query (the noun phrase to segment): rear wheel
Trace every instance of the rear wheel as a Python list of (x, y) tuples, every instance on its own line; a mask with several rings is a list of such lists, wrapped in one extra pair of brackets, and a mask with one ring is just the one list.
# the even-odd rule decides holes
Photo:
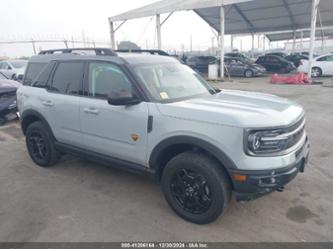
[(33, 123), (28, 126), (26, 133), (26, 145), (30, 156), (35, 163), (40, 166), (45, 167), (51, 166), (57, 163), (61, 155), (56, 151), (54, 144), (54, 140), (49, 130), (43, 123), (38, 121)]
[(313, 77), (318, 77), (322, 76), (322, 72), (321, 68), (317, 67), (313, 67), (311, 73)]
[(162, 188), (166, 199), (169, 204), (178, 215), (183, 218), (194, 223), (200, 224), (204, 224), (212, 222), (220, 216), (226, 208), (229, 202), (231, 195), (231, 189), (229, 181), (225, 173), (217, 162), (212, 158), (202, 153), (187, 152), (180, 154), (168, 162), (163, 172), (162, 179)]

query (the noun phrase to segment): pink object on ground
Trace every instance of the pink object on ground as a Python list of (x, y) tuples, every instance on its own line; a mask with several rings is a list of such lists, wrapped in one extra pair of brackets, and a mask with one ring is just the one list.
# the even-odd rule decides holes
[(284, 76), (280, 76), (277, 74), (273, 74), (271, 77), (271, 83), (274, 84), (311, 84), (311, 81), (306, 74), (302, 73), (299, 73), (294, 75), (286, 77)]

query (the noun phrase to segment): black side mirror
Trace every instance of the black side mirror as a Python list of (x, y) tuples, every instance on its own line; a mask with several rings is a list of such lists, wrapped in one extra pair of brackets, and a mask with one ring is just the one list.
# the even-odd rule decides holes
[(131, 92), (125, 91), (111, 91), (108, 96), (108, 102), (110, 105), (119, 106), (124, 106), (135, 105), (141, 103), (141, 100), (137, 97)]

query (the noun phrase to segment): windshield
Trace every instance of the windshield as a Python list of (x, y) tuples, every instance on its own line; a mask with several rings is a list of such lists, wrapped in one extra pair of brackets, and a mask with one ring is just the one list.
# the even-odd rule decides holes
[(21, 68), (24, 68), (26, 66), (27, 62), (25, 61), (11, 61), (10, 63), (12, 64), (14, 68), (19, 68), (17, 69)]
[(161, 102), (168, 101), (174, 101), (178, 99), (190, 98), (199, 95), (210, 94), (214, 91), (208, 84), (204, 79), (191, 69), (189, 67), (179, 63), (164, 63), (166, 64), (146, 65), (141, 65), (134, 68), (135, 72), (145, 85), (148, 90), (154, 99)]
[(1, 72), (0, 75), (0, 80), (4, 80), (7, 79)]

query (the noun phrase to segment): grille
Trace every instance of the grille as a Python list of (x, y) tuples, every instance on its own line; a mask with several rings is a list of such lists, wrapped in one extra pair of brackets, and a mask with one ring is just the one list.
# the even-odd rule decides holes
[(9, 93), (4, 93), (0, 94), (0, 101), (3, 102), (8, 100), (9, 99), (13, 98), (16, 94), (16, 92), (7, 92)]

